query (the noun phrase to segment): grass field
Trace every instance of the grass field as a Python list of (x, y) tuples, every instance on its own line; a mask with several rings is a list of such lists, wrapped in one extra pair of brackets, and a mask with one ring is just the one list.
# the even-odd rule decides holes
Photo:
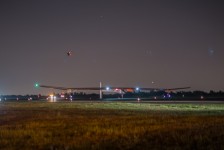
[(140, 103), (118, 102), (59, 102), (55, 103), (39, 102), (0, 102), (0, 149), (87, 149), (224, 149), (224, 104), (160, 104)]

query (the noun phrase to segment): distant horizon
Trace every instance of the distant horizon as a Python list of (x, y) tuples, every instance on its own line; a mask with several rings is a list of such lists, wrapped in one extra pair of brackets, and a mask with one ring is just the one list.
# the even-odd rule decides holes
[[(18, 93), (14, 94), (16, 93), (12, 94), (8, 93), (4, 94), (0, 93), (0, 96), (4, 95), (19, 95), (24, 96), (29, 95), (40, 95), (38, 94), (45, 95), (49, 95), (53, 93), (59, 94), (62, 93), (70, 93), (62, 90), (54, 90), (46, 89), (45, 92), (41, 93), (28, 93), (26, 94), (22, 93), (24, 94), (19, 93), (19, 94)], [(202, 92), (209, 93), (212, 91), (217, 93), (220, 92), (224, 92), (224, 90), (210, 90), (206, 91), (200, 90), (193, 90), (189, 89), (187, 90), (183, 90), (171, 91), (175, 93), (180, 92), (194, 92), (198, 91)], [(98, 90), (92, 91), (91, 92), (88, 90), (84, 91), (74, 91), (71, 93), (83, 93), (81, 92), (88, 94), (99, 94), (99, 91)], [(143, 91), (141, 92), (149, 93), (151, 92), (147, 92)]]

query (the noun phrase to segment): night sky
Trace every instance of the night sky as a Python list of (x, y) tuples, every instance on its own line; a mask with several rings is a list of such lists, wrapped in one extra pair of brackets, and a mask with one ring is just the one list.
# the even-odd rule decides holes
[[(101, 80), (104, 85), (116, 86), (153, 87), (173, 88), (177, 87), (190, 86), (192, 90), (214, 91), (224, 90), (224, 2), (213, 0), (208, 1), (204, 0), (88, 0), (26, 0), (0, 0), (0, 94), (36, 94), (40, 93), (45, 94), (49, 92), (49, 89), (36, 89), (33, 85), (37, 82), (41, 84), (70, 87), (98, 87)], [(70, 49), (73, 55), (69, 57), (66, 54)]]

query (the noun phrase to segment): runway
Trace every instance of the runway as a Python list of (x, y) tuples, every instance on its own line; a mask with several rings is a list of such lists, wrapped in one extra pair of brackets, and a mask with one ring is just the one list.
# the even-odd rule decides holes
[(117, 99), (112, 99), (114, 100), (111, 99), (107, 100), (109, 99), (106, 99), (102, 100), (76, 100), (68, 101), (60, 100), (55, 102), (71, 102), (76, 103), (74, 102), (85, 103), (91, 103), (89, 102), (94, 103), (94, 102), (97, 103), (114, 103), (118, 102), (125, 103), (140, 103), (157, 104), (224, 104), (224, 101), (218, 100), (135, 100), (137, 99), (133, 100), (129, 100)]
[(145, 103), (160, 104), (224, 104), (224, 101), (194, 101), (188, 100), (182, 101), (178, 100), (172, 101), (173, 100), (169, 101), (171, 100), (167, 101), (143, 101), (139, 100), (141, 101), (133, 101), (131, 102), (138, 103)]

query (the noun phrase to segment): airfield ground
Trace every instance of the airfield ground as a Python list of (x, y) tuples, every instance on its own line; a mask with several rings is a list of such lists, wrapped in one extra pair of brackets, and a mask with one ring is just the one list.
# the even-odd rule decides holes
[(59, 102), (53, 103), (28, 101), (30, 102), (0, 102), (0, 149), (224, 149), (224, 103), (212, 103), (208, 102), (190, 103), (173, 103), (121, 102), (93, 102), (89, 101), (83, 102)]

